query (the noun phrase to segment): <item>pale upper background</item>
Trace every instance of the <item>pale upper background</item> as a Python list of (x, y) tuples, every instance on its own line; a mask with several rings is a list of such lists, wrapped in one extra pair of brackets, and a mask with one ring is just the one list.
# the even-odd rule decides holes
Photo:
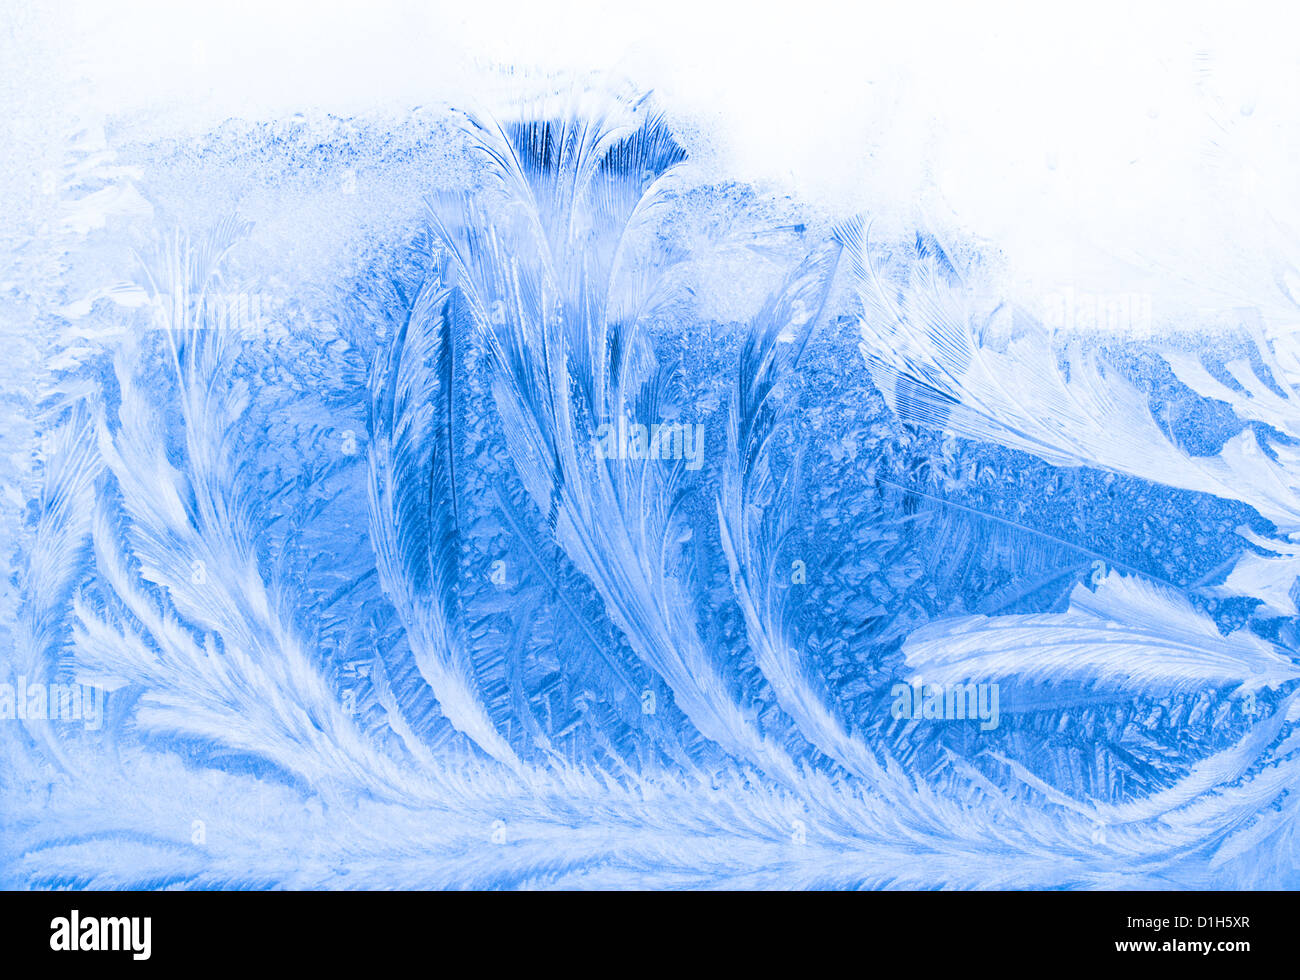
[[(520, 94), (570, 81), (620, 80), (656, 92), (704, 173), (755, 182), (771, 193), (792, 193), (824, 215), (869, 212), (884, 230), (926, 224), (948, 236), (969, 234), (1003, 252), (1009, 287), (1027, 299), (1067, 287), (1090, 293), (1149, 292), (1157, 323), (1200, 310), (1261, 306), (1276, 329), (1292, 319), (1280, 287), (1300, 264), (1300, 48), (1292, 5), (1100, 4), (980, 4), (719, 3), (685, 0), (647, 4), (576, 2), (240, 2), (160, 3), (78, 3), (9, 8), (0, 38), (6, 133), (39, 133), (63, 117), (113, 119), (139, 136), (194, 134), (233, 116), (256, 119), (314, 110), (349, 115), (471, 100), (500, 108)], [(11, 141), (8, 168), (27, 163)]]

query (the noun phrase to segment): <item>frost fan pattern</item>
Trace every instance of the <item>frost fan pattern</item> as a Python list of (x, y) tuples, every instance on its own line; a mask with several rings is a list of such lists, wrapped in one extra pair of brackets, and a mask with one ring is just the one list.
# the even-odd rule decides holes
[[(918, 232), (913, 240), (876, 240), (864, 218), (828, 227), (770, 219), (750, 190), (682, 181), (683, 148), (645, 102), (587, 101), (568, 111), (535, 111), (509, 123), (456, 115), (409, 151), (460, 154), (457, 183), (390, 190), (419, 205), (321, 278), (266, 267), (266, 257), (332, 247), (221, 215), (181, 222), (148, 167), (184, 174), (184, 152), (122, 147), (132, 165), (78, 145), (59, 179), (65, 218), (38, 248), (5, 243), (11, 294), (3, 425), (12, 446), (3, 477), (12, 577), (5, 598), (0, 879), (7, 887), (362, 888), (882, 888), (1293, 887), (1300, 758), (1295, 580), (1300, 572), (1300, 346), (1293, 335), (1256, 329), (1141, 344), (1051, 329), (996, 294), (986, 255)], [(745, 316), (718, 316), (719, 269), (761, 270)], [(269, 156), (304, 152), (281, 133), (244, 133)]]

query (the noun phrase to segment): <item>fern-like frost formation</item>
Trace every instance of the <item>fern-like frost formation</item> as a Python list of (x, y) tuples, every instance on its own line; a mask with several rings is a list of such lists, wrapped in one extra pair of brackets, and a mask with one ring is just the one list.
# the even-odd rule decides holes
[(1300, 570), (1300, 363), (1294, 336), (1256, 328), (1137, 341), (1052, 328), (999, 292), (990, 250), (920, 232), (901, 239), (873, 235), (869, 215), (829, 224), (739, 184), (702, 179), (652, 100), (589, 95), (496, 117), (450, 110), (383, 127), (330, 119), (293, 129), (232, 124), (192, 141), (70, 153), (64, 198), (102, 215), (61, 225), (41, 258), (5, 243), (9, 277), (26, 285), (2, 327), (25, 363), (5, 379), (7, 555), (0, 704), (0, 882), (9, 887), (182, 888), (1249, 888), (1294, 886), (1300, 771), (1296, 583)]

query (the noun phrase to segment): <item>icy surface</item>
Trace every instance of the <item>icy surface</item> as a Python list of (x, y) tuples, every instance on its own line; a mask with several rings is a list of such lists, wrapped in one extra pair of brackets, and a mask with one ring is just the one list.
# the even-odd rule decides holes
[(0, 605), (0, 884), (10, 887), (644, 887), (1294, 888), (1300, 543), (1300, 371), (1285, 275), (1254, 305), (1152, 325), (1149, 294), (1069, 290), (1028, 306), (1006, 292), (1016, 255), (889, 214), (844, 215), (691, 155), (663, 102), (613, 85), (575, 85), (484, 111), (438, 106), (399, 112), (233, 119), (160, 138), (154, 125), (77, 120), (45, 133), (30, 94), (9, 133), (35, 168), (5, 170), (0, 322), (9, 354), (0, 365), (0, 504), (6, 573)]

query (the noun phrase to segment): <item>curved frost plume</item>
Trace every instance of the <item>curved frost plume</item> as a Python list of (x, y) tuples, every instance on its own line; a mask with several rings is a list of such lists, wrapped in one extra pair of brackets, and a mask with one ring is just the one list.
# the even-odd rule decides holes
[(1230, 439), (1214, 457), (1193, 456), (1171, 442), (1153, 419), (1145, 396), (1115, 371), (1107, 371), (1095, 353), (1074, 350), (1067, 357), (1068, 371), (1063, 371), (1047, 330), (1032, 323), (998, 350), (985, 341), (984, 332), (1002, 307), (982, 307), (944, 254), (933, 245), (922, 246), (901, 286), (883, 278), (868, 255), (866, 233), (859, 222), (842, 232), (864, 310), (861, 350), (892, 410), (904, 421), (1027, 452), (1054, 465), (1096, 467), (1166, 485), (1242, 501), (1284, 530), (1300, 530), (1300, 449), (1281, 443), (1264, 448), (1249, 428)]
[[(1224, 687), (1248, 693), (1300, 679), (1300, 669), (1272, 645), (1245, 630), (1223, 637), (1209, 618), (1198, 612), (1182, 597), (1145, 581), (1112, 573), (1092, 591), (1078, 585), (1064, 614), (965, 617), (933, 623), (910, 634), (903, 648), (913, 684), (936, 685), (960, 699), (974, 682), (1009, 682), (1020, 709), (1035, 708), (1036, 686), (1082, 685), (1099, 694), (1165, 696)], [(1295, 791), (1298, 761), (1285, 744), (1269, 751), (1293, 712), (1294, 691), (1231, 745), (1193, 764), (1187, 772), (1166, 788), (1119, 803), (1071, 798), (1035, 775), (1025, 765), (995, 752), (989, 754), (1053, 805), (1103, 827), (1123, 827), (1138, 840), (1183, 825), (1191, 815), (1211, 822), (1200, 831), (1210, 841), (1244, 825), (1237, 803), (1248, 798), (1258, 803)], [(1275, 768), (1258, 769), (1260, 762), (1286, 759)]]
[(1300, 405), (1292, 392), (1276, 393), (1259, 375), (1246, 358), (1236, 359), (1225, 364), (1224, 369), (1240, 390), (1234, 390), (1209, 372), (1200, 357), (1188, 351), (1162, 351), (1161, 357), (1168, 362), (1178, 379), (1202, 397), (1221, 401), (1230, 405), (1239, 418), (1269, 425), (1293, 438), (1300, 438)]
[(657, 365), (642, 327), (660, 299), (654, 274), (663, 258), (646, 235), (645, 219), (657, 206), (664, 179), (684, 155), (659, 119), (636, 107), (611, 106), (586, 115), (574, 113), (501, 126), (475, 122), (470, 132), (501, 196), (492, 217), (470, 197), (434, 201), (435, 219), (458, 260), (461, 282), (477, 320), (486, 329), (497, 372), (494, 388), (515, 467), (562, 549), (593, 585), (637, 655), (666, 681), (678, 705), (701, 733), (731, 753), (788, 782), (797, 778), (785, 751), (762, 735), (698, 633), (690, 590), (692, 564), (683, 547), (691, 534), (679, 517), (687, 459), (670, 442), (700, 437), (688, 427), (663, 438), (630, 443), (619, 435), (630, 426), (656, 426), (664, 420), (667, 371)]
[[(119, 504), (101, 493), (93, 513), (93, 544), (100, 587), (77, 596), (73, 664), (79, 681), (135, 696), (134, 720), (138, 728), (261, 757), (315, 786), (338, 783), (391, 795), (402, 782), (392, 764), (372, 747), (337, 700), (293, 626), (280, 597), (264, 582), (254, 550), (254, 520), (236, 444), (236, 423), (248, 405), (248, 388), (230, 370), (242, 324), (221, 319), (228, 312), (209, 300), (219, 289), (221, 259), (245, 229), (228, 222), (197, 244), (178, 233), (165, 241), (146, 265), (149, 291), (170, 365), (181, 428), (183, 465), (175, 464), (164, 433), (162, 397), (146, 391), (138, 374), (143, 352), (128, 340), (115, 361), (120, 400), (115, 419), (98, 419), (98, 448), (114, 481)], [(419, 792), (419, 783), (410, 780), (405, 792)]]
[(1295, 535), (1287, 536), (1287, 540), (1279, 541), (1256, 535), (1248, 527), (1239, 527), (1236, 532), (1251, 544), (1263, 551), (1263, 555), (1250, 551), (1244, 551), (1223, 582), (1217, 585), (1201, 586), (1200, 591), (1208, 595), (1224, 598), (1241, 597), (1260, 600), (1262, 609), (1275, 616), (1290, 617), (1300, 616), (1295, 597), (1295, 584), (1300, 575), (1300, 544), (1289, 540)]
[[(1300, 439), (1300, 402), (1295, 389), (1300, 379), (1300, 362), (1296, 358), (1295, 337), (1285, 333), (1271, 338), (1256, 330), (1252, 339), (1253, 358), (1244, 355), (1223, 363), (1223, 370), (1234, 386), (1212, 374), (1198, 354), (1183, 350), (1164, 350), (1160, 352), (1179, 380), (1202, 397), (1226, 403), (1240, 420), (1264, 423), (1293, 439)], [(1300, 615), (1292, 590), (1300, 573), (1300, 545), (1295, 542), (1295, 530), (1288, 525), (1280, 525), (1285, 541), (1267, 540), (1242, 527), (1237, 533), (1266, 554), (1246, 550), (1223, 582), (1203, 589), (1207, 594), (1223, 597), (1247, 597), (1261, 600), (1264, 610), (1276, 616), (1292, 617)], [(1300, 458), (1293, 447), (1277, 446), (1275, 451), (1292, 473), (1300, 473)]]
[(451, 427), (454, 416), (454, 341), (448, 307), (451, 292), (432, 277), (423, 284), (389, 349), (377, 355), (371, 375), (371, 439), (368, 453), (370, 528), (381, 585), (398, 612), (419, 671), (434, 693), (448, 721), (492, 757), (516, 769), (521, 763), (489, 718), (457, 621), (458, 554), (459, 538)]
[(1212, 619), (1196, 610), (1184, 597), (1154, 583), (1112, 572), (1091, 591), (1083, 585), (1075, 586), (1066, 613), (964, 617), (938, 621), (911, 632), (904, 645), (905, 661), (915, 677), (944, 686), (979, 680), (1013, 680), (1036, 684), (1074, 683), (1120, 691), (1166, 694), (1232, 686), (1247, 691), (1275, 687), (1300, 677), (1300, 668), (1272, 644), (1244, 629), (1223, 637)]
[(813, 252), (757, 315), (742, 343), (739, 368), (728, 411), (728, 446), (717, 503), (721, 541), (751, 650), (779, 705), (795, 722), (804, 736), (818, 749), (856, 775), (875, 783), (883, 769), (870, 748), (847, 730), (830, 705), (828, 694), (801, 660), (786, 620), (787, 595), (782, 588), (779, 566), (797, 505), (799, 458), (790, 461), (779, 478), (773, 473), (773, 447), (789, 413), (777, 388), (795, 367), (822, 310), (840, 256), (839, 244)]
[[(67, 615), (72, 593), (87, 556), (95, 497), (95, 483), (104, 467), (95, 446), (93, 420), (84, 401), (79, 399), (68, 408), (65, 419), (54, 427), (47, 440), (39, 515), (22, 585), (24, 600), (15, 638), (12, 667), (17, 674), (35, 683), (48, 684), (56, 680), (62, 647), (67, 638)], [(48, 719), (26, 719), (27, 726), (52, 757), (66, 766), (69, 762)]]

